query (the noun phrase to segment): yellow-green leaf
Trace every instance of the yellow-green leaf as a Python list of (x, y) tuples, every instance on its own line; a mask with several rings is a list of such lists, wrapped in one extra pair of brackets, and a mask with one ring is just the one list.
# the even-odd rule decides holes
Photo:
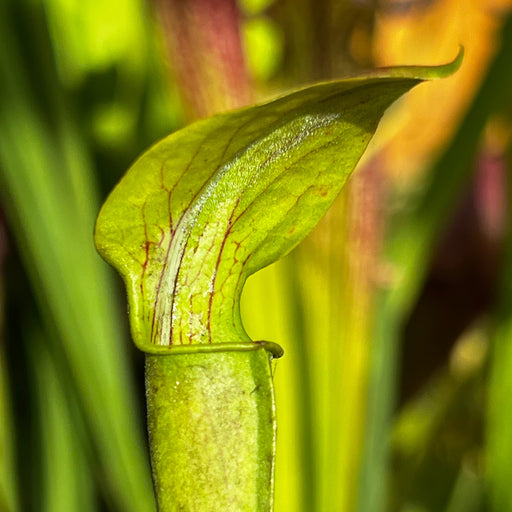
[(241, 342), (250, 340), (240, 320), (239, 299), (244, 282), (249, 275), (287, 253), (301, 241), (327, 210), (357, 164), (387, 107), (410, 88), (426, 79), (447, 76), (460, 65), (461, 54), (453, 63), (438, 67), (404, 67), (375, 72), (367, 76), (312, 86), (271, 102), (199, 121), (163, 139), (138, 159), (116, 187), (101, 210), (96, 227), (96, 243), (100, 252), (122, 275), (128, 288), (132, 333), (137, 345), (147, 352), (178, 345)]

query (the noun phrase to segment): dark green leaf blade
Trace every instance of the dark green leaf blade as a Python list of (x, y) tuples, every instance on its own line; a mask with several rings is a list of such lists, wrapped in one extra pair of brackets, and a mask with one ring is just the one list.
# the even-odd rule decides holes
[(137, 345), (144, 350), (190, 343), (223, 343), (249, 340), (240, 320), (239, 299), (244, 282), (249, 275), (287, 253), (303, 239), (327, 210), (357, 164), (387, 107), (421, 80), (448, 75), (460, 65), (460, 55), (453, 63), (435, 68), (404, 67), (349, 80), (320, 84), (291, 94), (273, 102), (213, 117), (193, 124), (156, 144), (135, 163), (111, 194), (100, 213), (96, 228), (96, 244), (103, 257), (119, 270), (127, 285), (131, 312), (132, 334)]

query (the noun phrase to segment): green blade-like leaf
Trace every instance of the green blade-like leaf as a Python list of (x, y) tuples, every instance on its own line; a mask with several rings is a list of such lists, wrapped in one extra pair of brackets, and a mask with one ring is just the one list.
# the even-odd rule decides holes
[(250, 274), (280, 258), (300, 242), (324, 214), (352, 172), (370, 140), (385, 109), (402, 94), (423, 80), (448, 75), (460, 65), (460, 56), (452, 64), (435, 68), (404, 67), (349, 80), (317, 85), (294, 93), (269, 103), (199, 121), (159, 142), (136, 162), (117, 186), (103, 207), (96, 225), (96, 243), (101, 254), (120, 271), (127, 285), (131, 310), (132, 333), (137, 345), (145, 350), (156, 350), (155, 345), (166, 346), (194, 343), (218, 343), (249, 340), (240, 320), (239, 299), (244, 282)]
[[(110, 276), (92, 247), (91, 236), (97, 201), (94, 171), (84, 136), (80, 131), (66, 93), (59, 84), (57, 73), (52, 64), (52, 48), (47, 38), (43, 2), (0, 2), (0, 200), (7, 216), (12, 236), (36, 297), (44, 323), (46, 339), (55, 339), (63, 359), (62, 367), (68, 367), (75, 395), (87, 425), (86, 430), (99, 463), (96, 469), (97, 480), (110, 498), (112, 509), (128, 512), (147, 512), (155, 509), (148, 464), (136, 415), (137, 405), (132, 392), (127, 354), (122, 348), (124, 339), (118, 320)], [(20, 460), (20, 470), (30, 465), (31, 461)], [(30, 304), (25, 308), (18, 318), (25, 318)], [(37, 352), (37, 348), (29, 344), (28, 350)], [(85, 500), (80, 510), (88, 510)], [(29, 38), (27, 30), (37, 39)]]

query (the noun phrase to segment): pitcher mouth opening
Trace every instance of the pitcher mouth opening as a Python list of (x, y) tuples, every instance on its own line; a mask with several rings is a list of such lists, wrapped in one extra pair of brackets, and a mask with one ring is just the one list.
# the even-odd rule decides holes
[(262, 349), (266, 350), (270, 355), (272, 359), (278, 359), (282, 357), (284, 353), (283, 348), (277, 343), (266, 341), (256, 341), (252, 342), (244, 342), (200, 344), (163, 346), (159, 345), (151, 345), (144, 348), (145, 353), (153, 355), (160, 355), (164, 356), (177, 355), (196, 353), (233, 352), (239, 352), (252, 351)]

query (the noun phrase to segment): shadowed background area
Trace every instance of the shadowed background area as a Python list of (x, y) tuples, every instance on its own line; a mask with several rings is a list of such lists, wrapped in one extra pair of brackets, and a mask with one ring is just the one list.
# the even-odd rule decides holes
[(129, 338), (124, 292), (120, 281), (95, 253), (91, 234), (100, 203), (138, 155), (156, 140), (196, 119), (266, 99), (314, 81), (339, 78), (378, 66), (447, 63), (463, 44), (466, 53), (461, 69), (448, 79), (419, 86), (391, 108), (350, 184), (315, 230), (292, 254), (248, 280), (242, 303), (244, 323), (251, 337), (279, 342), (286, 351), (275, 372), (278, 424), (275, 512), (500, 512), (512, 510), (512, 251), (510, 232), (510, 187), (512, 99), (512, 2), (505, 0), (0, 0), (0, 510), (8, 512), (154, 511), (146, 441), (142, 358)]

